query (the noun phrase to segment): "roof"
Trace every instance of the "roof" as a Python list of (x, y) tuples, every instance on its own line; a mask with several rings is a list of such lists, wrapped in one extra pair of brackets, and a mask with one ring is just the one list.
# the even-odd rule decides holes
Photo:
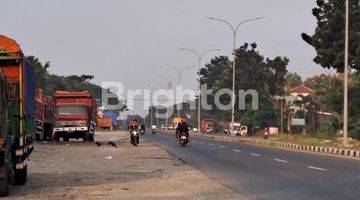
[(90, 93), (87, 91), (77, 92), (61, 91), (56, 91), (55, 95), (53, 96), (58, 97), (91, 97)]
[(19, 44), (14, 40), (3, 35), (0, 35), (0, 49), (4, 50), (8, 52), (20, 52), (21, 50)]
[(291, 94), (292, 93), (297, 93), (301, 94), (308, 93), (314, 93), (314, 92), (313, 90), (309, 88), (304, 85), (300, 85), (300, 86), (293, 88), (289, 90)]

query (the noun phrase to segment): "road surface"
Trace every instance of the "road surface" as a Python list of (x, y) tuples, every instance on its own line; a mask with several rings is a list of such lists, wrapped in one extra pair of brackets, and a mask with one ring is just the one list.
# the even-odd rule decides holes
[(360, 161), (293, 151), (236, 143), (227, 142), (196, 138), (191, 138), (191, 142), (185, 147), (180, 147), (177, 142), (174, 136), (163, 132), (155, 135), (146, 132), (143, 138), (160, 144), (173, 154), (181, 158), (188, 164), (196, 168), (230, 188), (234, 191), (255, 199), (294, 200), (314, 199), (318, 200), (322, 199), (327, 200), (354, 200), (360, 198)]

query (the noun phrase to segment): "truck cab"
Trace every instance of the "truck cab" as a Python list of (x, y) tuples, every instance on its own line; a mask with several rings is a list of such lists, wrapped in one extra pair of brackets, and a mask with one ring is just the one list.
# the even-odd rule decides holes
[(57, 91), (55, 94), (55, 104), (56, 108), (55, 115), (55, 123), (53, 131), (53, 136), (56, 141), (59, 141), (61, 137), (65, 141), (69, 141), (70, 138), (83, 138), (84, 141), (94, 141), (95, 128), (96, 124), (96, 107), (94, 99), (90, 95), (87, 91), (83, 92), (73, 92)]

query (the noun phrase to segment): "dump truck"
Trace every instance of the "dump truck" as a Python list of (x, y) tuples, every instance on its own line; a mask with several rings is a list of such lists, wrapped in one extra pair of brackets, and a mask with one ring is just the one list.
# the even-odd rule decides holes
[(0, 34), (0, 117), (0, 127), (1, 131), (0, 136), (0, 196), (7, 196), (9, 192), (9, 184), (20, 185), (24, 185), (27, 181), (27, 159), (34, 149), (33, 144), (35, 136), (34, 114), (35, 100), (35, 82), (34, 67), (26, 60), (25, 56), (16, 41)]
[(81, 138), (85, 141), (94, 142), (94, 137), (96, 125), (96, 103), (88, 91), (78, 92), (60, 91), (56, 91), (54, 96), (55, 102), (55, 125), (53, 129), (53, 139), (59, 142), (61, 137), (65, 141), (69, 141), (70, 138)]
[(112, 119), (109, 117), (98, 117), (97, 120), (97, 126), (99, 130), (102, 129), (108, 130), (112, 131), (113, 129)]
[(35, 94), (35, 128), (36, 126), (35, 132), (36, 140), (40, 141), (43, 140), (50, 140), (52, 134), (54, 122), (54, 104), (53, 99), (49, 96), (45, 95), (41, 89), (36, 89)]

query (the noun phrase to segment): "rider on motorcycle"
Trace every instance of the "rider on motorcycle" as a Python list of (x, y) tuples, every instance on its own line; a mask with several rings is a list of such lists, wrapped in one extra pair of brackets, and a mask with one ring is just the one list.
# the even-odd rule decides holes
[(178, 138), (179, 133), (184, 132), (186, 133), (186, 137), (189, 138), (189, 128), (187, 124), (186, 123), (185, 119), (181, 119), (176, 129), (176, 138)]
[(133, 119), (130, 124), (129, 127), (130, 134), (132, 131), (137, 131), (138, 129), (138, 124), (136, 119)]

